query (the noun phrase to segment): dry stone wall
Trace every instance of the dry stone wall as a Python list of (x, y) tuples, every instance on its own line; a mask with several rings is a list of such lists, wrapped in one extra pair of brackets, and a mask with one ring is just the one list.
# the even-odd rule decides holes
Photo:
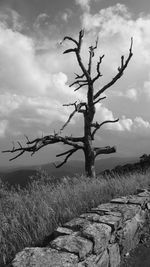
[(25, 248), (25, 249), (17, 254), (10, 266), (13, 267), (86, 267), (116, 267), (120, 265), (122, 259), (130, 250), (135, 248), (139, 242), (143, 233), (149, 231), (149, 226), (150, 196), (150, 191), (148, 190), (139, 190), (137, 195), (132, 195), (115, 199), (113, 199), (110, 203), (102, 204), (97, 207), (92, 209), (89, 213), (83, 214), (79, 217), (72, 220), (56, 230), (53, 235), (54, 237), (46, 247)]

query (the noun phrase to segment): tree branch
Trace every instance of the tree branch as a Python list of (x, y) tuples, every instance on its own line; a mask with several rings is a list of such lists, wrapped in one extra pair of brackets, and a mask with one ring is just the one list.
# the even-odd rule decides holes
[(133, 42), (133, 38), (131, 38), (131, 43), (129, 51), (129, 54), (125, 62), (124, 61), (124, 56), (121, 57), (121, 67), (118, 68), (118, 72), (116, 76), (112, 79), (112, 81), (107, 84), (103, 87), (94, 95), (94, 99), (98, 98), (102, 93), (110, 87), (122, 76), (124, 71), (127, 67), (129, 62), (130, 61), (132, 56), (133, 56), (132, 50)]
[(74, 103), (64, 104), (62, 105), (65, 106), (75, 106), (77, 102), (76, 100)]
[(80, 50), (81, 48), (82, 42), (84, 35), (84, 30), (83, 29), (79, 32), (79, 36), (78, 47), (78, 51), (80, 54)]
[(85, 83), (80, 85), (73, 91), (76, 91), (85, 86), (89, 84), (87, 83)]
[(26, 146), (22, 146), (21, 143), (16, 149), (14, 145), (13, 148), (9, 150), (1, 151), (4, 153), (18, 153), (18, 154), (10, 159), (10, 161), (11, 161), (17, 158), (26, 152), (32, 153), (31, 154), (31, 156), (36, 152), (43, 147), (48, 145), (51, 144), (60, 143), (60, 142), (64, 144), (69, 145), (74, 147), (74, 149), (83, 149), (83, 146), (82, 146), (76, 143), (78, 142), (82, 142), (82, 140), (84, 140), (79, 137), (78, 139), (71, 137), (63, 137), (59, 135), (55, 134), (56, 135), (50, 135), (40, 138), (38, 138), (34, 140), (26, 142)]
[(76, 112), (80, 113), (84, 113), (86, 111), (82, 109), (81, 109), (84, 105), (86, 109), (87, 106), (85, 102), (82, 102), (77, 104), (76, 105), (77, 101), (76, 102), (69, 104), (65, 104), (62, 106), (74, 106), (75, 108), (75, 109), (70, 115), (68, 119), (65, 123), (60, 130), (60, 132), (64, 130), (64, 128), (68, 125), (72, 118), (75, 114)]
[(96, 67), (97, 71), (97, 76), (96, 74), (95, 79), (94, 77), (92, 81), (93, 83), (98, 79), (102, 76), (102, 75), (100, 71), (100, 66), (104, 57), (104, 55), (102, 55), (99, 60), (97, 64), (97, 69)]
[(88, 68), (88, 72), (91, 76), (91, 69), (92, 63), (92, 59), (94, 56), (94, 50), (97, 49), (98, 42), (98, 38), (97, 37), (96, 43), (94, 47), (92, 46), (89, 47), (89, 59)]
[(106, 96), (102, 97), (101, 97), (96, 100), (93, 104), (95, 105), (96, 104), (102, 100), (106, 99)]
[(74, 149), (69, 150), (63, 153), (56, 155), (56, 157), (59, 157), (67, 154), (67, 155), (64, 160), (64, 161), (59, 164), (58, 165), (54, 164), (56, 168), (58, 168), (65, 164), (69, 158), (70, 157), (72, 157), (70, 156), (78, 150), (78, 148), (74, 148)]
[(62, 42), (61, 41), (61, 45), (65, 40), (67, 40), (74, 42), (77, 46), (79, 45), (77, 41), (71, 37), (69, 36), (65, 36)]
[(85, 76), (84, 72), (82, 75), (79, 75), (75, 73), (76, 76), (75, 79), (81, 79)]
[(75, 137), (69, 136), (71, 137), (65, 136), (66, 140), (74, 142), (84, 142), (84, 137)]
[(109, 146), (105, 146), (107, 147), (95, 147), (94, 149), (95, 155), (95, 159), (98, 155), (102, 154), (106, 154), (115, 153), (116, 151), (116, 147), (115, 146), (111, 147)]
[(119, 121), (119, 119), (115, 119), (117, 120), (108, 120), (104, 121), (100, 124), (99, 125), (96, 121), (95, 125), (94, 123), (90, 126), (94, 127), (95, 127), (95, 128), (92, 134), (92, 139), (94, 139), (94, 136), (98, 129), (99, 130), (104, 124), (111, 123), (115, 123)]
[(77, 60), (81, 69), (83, 73), (84, 74), (80, 76), (83, 77), (84, 77), (84, 75), (86, 76), (87, 80), (91, 80), (90, 76), (83, 63), (82, 64), (82, 60), (80, 54), (80, 53), (82, 42), (82, 41), (84, 34), (84, 30), (81, 30), (79, 33), (79, 40), (78, 42), (74, 39), (73, 38), (68, 36), (64, 37), (63, 41), (67, 40), (71, 41), (75, 43), (77, 47), (75, 48), (68, 49), (64, 51), (64, 54), (72, 52), (75, 52), (76, 54)]
[(72, 52), (76, 52), (76, 49), (68, 49), (64, 51), (63, 54), (71, 53)]
[(70, 85), (68, 86), (70, 87), (74, 86), (74, 85), (87, 82), (87, 80), (78, 80), (74, 82)]
[(75, 114), (77, 112), (76, 107), (75, 109), (70, 115), (68, 119), (62, 127), (61, 126), (60, 132), (64, 130), (64, 128), (68, 125), (72, 118)]

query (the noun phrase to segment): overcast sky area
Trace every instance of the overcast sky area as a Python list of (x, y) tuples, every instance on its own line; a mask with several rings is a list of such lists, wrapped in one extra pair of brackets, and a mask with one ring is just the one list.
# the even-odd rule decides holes
[[(86, 87), (74, 92), (74, 88), (68, 85), (74, 81), (74, 72), (81, 73), (73, 53), (63, 55), (63, 51), (73, 45), (67, 41), (60, 45), (60, 43), (64, 36), (68, 35), (78, 39), (78, 32), (84, 28), (85, 34), (82, 52), (83, 60), (86, 65), (88, 54), (88, 46), (95, 44), (96, 36), (100, 38), (93, 65), (93, 76), (96, 69), (96, 63), (101, 55), (105, 54), (101, 68), (103, 76), (95, 86), (95, 92), (115, 76), (120, 63), (120, 59), (123, 54), (127, 57), (129, 52), (131, 36), (134, 40), (133, 57), (129, 65), (121, 79), (112, 87), (106, 91), (106, 100), (96, 106), (97, 111), (95, 120), (99, 122), (109, 119), (121, 119), (116, 124), (104, 126), (97, 134), (95, 142), (98, 146), (116, 145), (117, 149), (115, 156), (129, 157), (141, 155), (145, 153), (150, 154), (150, 4), (149, 0), (59, 0), (0, 0), (0, 150), (12, 149), (12, 141), (25, 141), (24, 134), (30, 139), (57, 132), (66, 121), (73, 107), (62, 107), (63, 104), (84, 100), (86, 96)], [(31, 158), (28, 154), (10, 163), (8, 159), (13, 155), (0, 153), (0, 166), (11, 165), (48, 163), (56, 160), (55, 155), (66, 150), (64, 145), (53, 145), (41, 150)], [(83, 115), (77, 114), (62, 134), (81, 136), (83, 132)], [(78, 159), (82, 158), (82, 154), (77, 154), (74, 158)]]

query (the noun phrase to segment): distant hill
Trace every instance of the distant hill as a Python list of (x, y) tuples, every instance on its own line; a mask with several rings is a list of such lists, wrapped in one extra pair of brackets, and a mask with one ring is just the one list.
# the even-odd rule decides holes
[[(23, 187), (26, 186), (29, 181), (29, 177), (32, 176), (36, 175), (38, 169), (41, 168), (41, 169), (46, 171), (51, 177), (55, 177), (57, 181), (58, 180), (62, 178), (67, 176), (72, 177), (76, 175), (74, 174), (84, 174), (84, 162), (82, 161), (77, 160), (73, 160), (64, 165), (60, 168), (56, 168), (53, 163), (35, 166), (31, 166), (15, 167), (11, 169), (9, 168), (4, 168), (0, 169), (0, 178), (4, 181), (8, 182), (11, 185), (19, 185)], [(96, 173), (98, 174), (107, 169), (112, 169), (118, 165), (123, 165), (129, 163), (134, 163), (139, 159), (137, 158), (125, 158), (111, 157), (109, 158), (97, 160), (95, 165), (96, 167)]]

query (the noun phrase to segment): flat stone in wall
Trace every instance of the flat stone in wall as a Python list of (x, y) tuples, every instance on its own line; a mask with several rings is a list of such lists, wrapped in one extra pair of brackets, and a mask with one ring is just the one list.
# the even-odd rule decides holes
[(87, 255), (91, 254), (93, 249), (93, 243), (89, 240), (79, 236), (69, 235), (65, 236), (61, 236), (57, 238), (53, 241), (50, 243), (51, 247), (61, 251), (62, 249), (62, 251), (66, 250), (65, 251), (73, 253), (79, 256), (80, 259), (84, 259)]
[(38, 248), (26, 248), (21, 252), (18, 253), (15, 258), (12, 262), (12, 267), (78, 267), (78, 258), (76, 255), (69, 253), (64, 252), (60, 252), (56, 250), (49, 248), (40, 248), (36, 247)]
[(92, 240), (94, 244), (94, 252), (96, 255), (101, 253), (107, 248), (111, 235), (111, 227), (105, 224), (97, 223), (92, 223), (85, 225), (82, 231), (82, 235), (86, 237), (87, 238)]

